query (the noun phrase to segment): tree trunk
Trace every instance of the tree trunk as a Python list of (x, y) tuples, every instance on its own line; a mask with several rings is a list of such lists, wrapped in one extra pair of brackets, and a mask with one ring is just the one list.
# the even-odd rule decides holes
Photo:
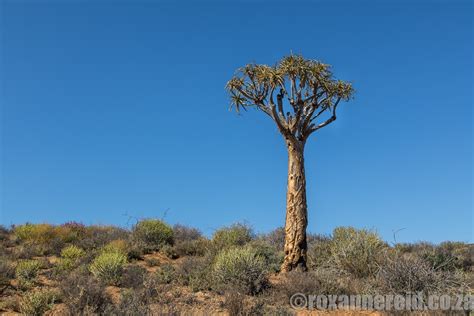
[(285, 245), (284, 249), (285, 255), (284, 261), (280, 271), (287, 272), (295, 269), (304, 271), (308, 268), (306, 267), (307, 251), (307, 242), (306, 238), (307, 218), (306, 184), (304, 164), (304, 143), (293, 144), (288, 142), (288, 174), (286, 215), (285, 232)]

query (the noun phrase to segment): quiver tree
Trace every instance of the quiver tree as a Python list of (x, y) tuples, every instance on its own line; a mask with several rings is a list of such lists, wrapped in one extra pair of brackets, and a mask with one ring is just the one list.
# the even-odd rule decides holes
[(307, 218), (306, 184), (304, 162), (304, 150), (306, 142), (310, 135), (336, 120), (336, 111), (341, 101), (348, 101), (354, 92), (351, 84), (334, 78), (329, 65), (313, 60), (306, 59), (301, 56), (291, 55), (282, 59), (276, 66), (249, 64), (239, 69), (234, 77), (227, 83), (226, 87), (231, 97), (232, 106), (238, 111), (242, 108), (254, 107), (267, 115), (274, 121), (286, 144), (288, 152), (288, 178), (287, 187), (284, 259), (281, 271), (289, 271), (295, 269), (306, 270), (307, 246), (306, 236)]

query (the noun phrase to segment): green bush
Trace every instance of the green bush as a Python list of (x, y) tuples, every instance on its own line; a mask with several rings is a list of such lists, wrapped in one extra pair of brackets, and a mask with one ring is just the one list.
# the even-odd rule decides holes
[(118, 239), (116, 240), (112, 240), (101, 249), (101, 252), (118, 252), (124, 254), (128, 254), (128, 249), (129, 247), (128, 242), (122, 239)]
[(171, 259), (175, 259), (179, 258), (179, 254), (177, 252), (175, 247), (170, 245), (165, 245), (161, 248), (160, 252), (164, 254), (166, 256)]
[(383, 258), (386, 245), (380, 238), (377, 233), (364, 229), (356, 229), (352, 227), (338, 227), (333, 231), (333, 235), (330, 246), (331, 259), (336, 267), (361, 278), (376, 275), (379, 263)]
[(21, 225), (14, 227), (13, 232), (15, 237), (19, 240), (24, 242), (27, 241), (33, 241), (36, 243), (44, 243), (49, 241), (54, 238), (55, 234), (53, 225), (47, 224), (36, 224), (26, 223), (28, 224)]
[(61, 257), (65, 259), (77, 260), (78, 259), (86, 255), (86, 252), (82, 249), (76, 246), (72, 245), (69, 246), (64, 248), (63, 249), (61, 252)]
[(308, 245), (308, 250), (307, 254), (308, 260), (308, 267), (313, 270), (322, 267), (330, 267), (334, 264), (332, 263), (331, 250), (331, 245), (332, 247), (331, 239), (323, 239), (315, 241)]
[(387, 258), (387, 262), (382, 266), (378, 274), (378, 278), (381, 285), (382, 290), (391, 294), (404, 294), (422, 292), (433, 294), (443, 287), (449, 283), (448, 279), (443, 278), (442, 275), (432, 268), (427, 262), (412, 254), (404, 254), (406, 255), (395, 256), (392, 258)]
[(139, 221), (134, 227), (132, 233), (135, 240), (143, 245), (145, 251), (153, 251), (158, 250), (165, 245), (169, 245), (173, 244), (173, 231), (172, 227), (160, 220), (150, 219)]
[(7, 241), (9, 239), (10, 229), (9, 229), (2, 225), (0, 225), (0, 241)]
[(76, 240), (81, 236), (76, 228), (71, 228), (73, 227), (65, 225), (59, 226), (55, 226), (48, 224), (32, 224), (28, 223), (26, 224), (17, 226), (13, 228), (13, 234), (17, 240), (27, 245), (34, 245), (36, 248), (39, 255), (58, 255), (65, 244)]
[(214, 286), (216, 290), (224, 291), (229, 288), (238, 289), (246, 294), (255, 294), (261, 291), (267, 284), (266, 274), (267, 270), (265, 260), (262, 256), (259, 256), (257, 252), (251, 247), (238, 248), (236, 247), (223, 250), (216, 256), (212, 272), (213, 272)]
[(143, 259), (144, 251), (140, 244), (136, 242), (132, 241), (131, 243), (130, 241), (127, 251), (127, 256), (130, 261), (139, 260)]
[(426, 247), (423, 251), (417, 252), (418, 255), (426, 261), (436, 270), (450, 271), (454, 271), (457, 269), (468, 271), (473, 264), (474, 258), (470, 253), (469, 245), (461, 242), (444, 242), (436, 246)]
[(210, 240), (203, 238), (199, 238), (192, 240), (186, 240), (178, 242), (174, 246), (176, 254), (179, 256), (204, 256), (208, 250), (210, 245)]
[(111, 226), (97, 226), (89, 226), (85, 228), (84, 236), (77, 240), (74, 244), (83, 249), (89, 250), (90, 249), (99, 249), (103, 247), (109, 243), (115, 240), (126, 240), (129, 238), (130, 232), (122, 228)]
[(258, 256), (262, 257), (265, 261), (268, 271), (273, 272), (277, 272), (279, 271), (284, 259), (284, 254), (283, 249), (278, 249), (273, 245), (271, 245), (262, 240), (254, 240), (247, 245), (252, 248)]
[(25, 315), (32, 316), (41, 316), (47, 311), (51, 309), (57, 298), (57, 293), (51, 290), (43, 289), (43, 290), (28, 292), (21, 300), (19, 305), (21, 313)]
[(235, 246), (242, 246), (249, 242), (254, 238), (254, 234), (251, 228), (244, 224), (237, 223), (227, 227), (217, 230), (214, 234), (212, 239), (213, 249), (217, 252), (223, 249), (229, 248)]
[(103, 315), (119, 315), (123, 316), (142, 315), (155, 315), (157, 312), (152, 311), (149, 305), (151, 300), (151, 298), (146, 295), (145, 291), (129, 290), (125, 290), (122, 294), (120, 302), (117, 304), (109, 304), (104, 311)]
[(12, 279), (15, 275), (15, 270), (12, 265), (11, 262), (4, 258), (0, 257), (0, 287), (2, 288), (7, 287), (10, 283), (10, 279)]
[(143, 283), (147, 274), (147, 270), (143, 267), (138, 265), (128, 265), (125, 269), (123, 273), (121, 278), (120, 285), (121, 287), (138, 289), (139, 288), (143, 286)]
[(92, 274), (103, 281), (108, 284), (114, 285), (118, 285), (122, 276), (123, 271), (126, 263), (127, 263), (127, 257), (125, 254), (118, 252), (102, 252), (99, 256), (95, 258), (90, 266), (90, 270)]
[(86, 228), (84, 224), (72, 221), (71, 222), (67, 222), (57, 227), (57, 233), (62, 240), (67, 243), (75, 242), (85, 237), (86, 233)]
[(186, 257), (177, 268), (176, 275), (176, 280), (182, 285), (189, 286), (193, 291), (210, 290), (212, 281), (211, 277), (212, 273), (212, 258), (209, 256), (202, 257)]
[(58, 268), (61, 270), (70, 270), (74, 268), (79, 264), (81, 258), (82, 259), (86, 254), (86, 252), (82, 249), (76, 246), (72, 245), (65, 247), (61, 252), (61, 257)]
[(176, 272), (173, 266), (168, 264), (165, 264), (160, 267), (156, 272), (156, 280), (161, 284), (170, 284), (176, 277)]
[(80, 266), (62, 279), (59, 285), (62, 300), (67, 306), (69, 311), (68, 315), (103, 315), (106, 308), (112, 303), (110, 298), (105, 291), (105, 286), (102, 282), (98, 282), (89, 272), (86, 266)]
[(41, 267), (41, 263), (36, 260), (21, 260), (17, 265), (15, 271), (15, 275), (19, 282), (20, 288), (25, 289), (31, 287), (37, 277), (39, 271)]
[(174, 241), (187, 241), (196, 240), (202, 238), (202, 234), (198, 229), (186, 226), (179, 224), (177, 224), (173, 226)]
[(282, 249), (284, 248), (285, 240), (285, 231), (284, 227), (279, 227), (266, 234), (260, 235), (260, 239), (264, 240), (267, 243), (273, 245), (278, 249)]

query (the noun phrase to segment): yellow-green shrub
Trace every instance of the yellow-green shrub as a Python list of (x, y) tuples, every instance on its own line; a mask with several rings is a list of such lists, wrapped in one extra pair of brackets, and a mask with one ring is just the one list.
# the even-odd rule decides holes
[(201, 237), (201, 238), (193, 240), (186, 240), (178, 242), (175, 244), (174, 248), (178, 256), (202, 256), (206, 253), (210, 246), (211, 242), (207, 239)]
[(243, 224), (238, 223), (230, 226), (222, 228), (218, 230), (213, 234), (212, 241), (214, 250), (218, 251), (222, 249), (229, 248), (235, 246), (242, 246), (251, 241), (253, 237), (253, 233), (251, 228)]
[(339, 227), (334, 229), (332, 239), (330, 243), (331, 260), (336, 267), (352, 274), (357, 277), (361, 277), (375, 276), (380, 262), (383, 258), (387, 245), (381, 239), (376, 232), (371, 231), (364, 229), (356, 229), (352, 227)]
[(308, 245), (308, 250), (307, 254), (308, 260), (308, 267), (314, 270), (318, 268), (325, 267), (333, 267), (334, 265), (332, 258), (331, 250), (332, 244), (332, 240), (330, 238), (317, 240), (313, 242)]
[(44, 244), (49, 242), (56, 237), (55, 231), (55, 227), (49, 224), (33, 224), (27, 223), (27, 224), (16, 226), (13, 231), (14, 235), (18, 240), (22, 241), (27, 242), (31, 241), (40, 244)]
[(62, 249), (61, 254), (61, 259), (59, 264), (59, 268), (65, 270), (69, 270), (77, 266), (81, 258), (83, 258), (86, 254), (86, 252), (82, 249), (74, 245), (70, 245)]
[(25, 315), (38, 316), (42, 315), (53, 307), (53, 305), (57, 298), (58, 294), (54, 291), (43, 289), (45, 290), (34, 291), (26, 293), (24, 297), (21, 300), (19, 306), (21, 313)]
[(41, 263), (36, 260), (21, 260), (17, 265), (15, 271), (15, 275), (19, 282), (20, 288), (25, 289), (29, 288), (33, 283), (36, 278), (41, 267)]
[(0, 258), (0, 287), (8, 287), (10, 284), (10, 279), (14, 278), (15, 274), (15, 270), (11, 262), (5, 258), (1, 257)]
[(55, 226), (55, 232), (58, 238), (62, 241), (66, 243), (69, 243), (77, 241), (85, 237), (86, 233), (86, 228), (83, 224), (75, 222), (68, 222), (59, 226)]
[(243, 248), (236, 247), (222, 250), (216, 257), (213, 267), (213, 277), (214, 281), (213, 288), (224, 291), (229, 288), (237, 289), (247, 294), (254, 294), (260, 292), (267, 284), (267, 279), (266, 275), (267, 271), (265, 259), (261, 256), (258, 253), (254, 248), (248, 246)]
[(28, 223), (14, 227), (13, 232), (14, 236), (19, 240), (25, 242), (33, 242), (37, 244), (45, 244), (50, 242), (55, 239), (57, 239), (65, 243), (73, 242), (85, 236), (86, 232), (85, 226), (79, 223), (70, 222), (59, 226), (44, 223), (40, 224), (34, 224)]
[(127, 241), (126, 241), (122, 239), (118, 239), (110, 242), (102, 248), (102, 252), (117, 252), (125, 254), (127, 254), (128, 245)]
[(169, 245), (173, 244), (173, 230), (171, 226), (160, 220), (152, 219), (147, 219), (139, 222), (134, 226), (132, 234), (134, 239), (138, 242), (142, 244), (145, 251), (149, 251), (158, 250), (165, 245)]
[(258, 256), (261, 256), (265, 261), (266, 266), (268, 271), (275, 272), (279, 271), (284, 259), (284, 253), (282, 249), (278, 249), (272, 245), (269, 244), (261, 240), (255, 240), (250, 242), (247, 246), (252, 248)]
[(117, 285), (120, 281), (124, 268), (124, 267), (127, 262), (127, 257), (125, 254), (118, 252), (114, 251), (112, 252), (103, 252), (97, 257), (93, 261), (90, 266), (90, 270), (92, 274), (103, 281), (108, 284)]

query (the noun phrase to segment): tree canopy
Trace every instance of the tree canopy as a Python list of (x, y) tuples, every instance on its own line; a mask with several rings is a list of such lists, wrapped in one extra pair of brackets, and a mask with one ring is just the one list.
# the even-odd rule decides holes
[(354, 92), (351, 83), (335, 79), (329, 65), (297, 55), (291, 55), (284, 58), (274, 66), (270, 66), (262, 64), (249, 64), (239, 69), (233, 78), (227, 82), (226, 87), (230, 94), (232, 106), (238, 111), (250, 107), (254, 107), (264, 112), (275, 121), (280, 132), (288, 139), (299, 142), (304, 144), (307, 139), (312, 133), (336, 120), (336, 110), (341, 100), (346, 101), (350, 99)]

